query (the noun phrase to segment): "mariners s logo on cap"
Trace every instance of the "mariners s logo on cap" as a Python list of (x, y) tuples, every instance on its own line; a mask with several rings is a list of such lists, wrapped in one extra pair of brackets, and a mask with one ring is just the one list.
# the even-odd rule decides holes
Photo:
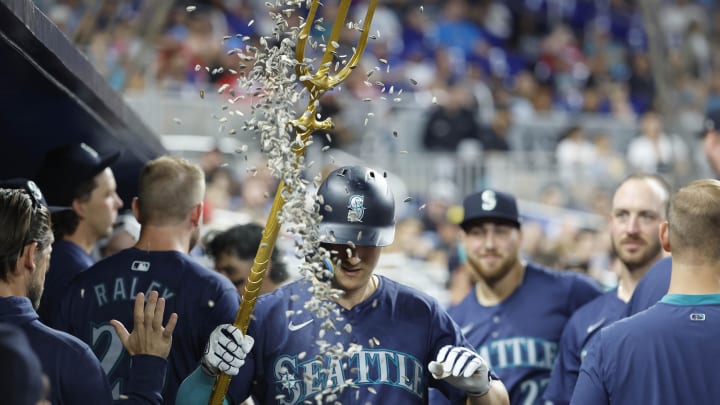
[(80, 147), (89, 154), (95, 159), (99, 159), (99, 155), (97, 151), (88, 145), (83, 142), (83, 143), (80, 144)]
[(520, 226), (520, 220), (515, 197), (511, 194), (490, 189), (486, 189), (469, 195), (463, 200), (463, 219), (460, 225), (464, 228), (474, 221), (501, 221), (508, 222), (518, 227)]
[(364, 195), (352, 195), (349, 200), (348, 205), (349, 210), (347, 216), (347, 222), (362, 222), (364, 215), (365, 210), (364, 203)]
[(497, 205), (497, 200), (495, 192), (492, 190), (485, 190), (481, 195), (481, 202), (482, 200), (481, 208), (485, 211), (491, 211), (495, 209)]

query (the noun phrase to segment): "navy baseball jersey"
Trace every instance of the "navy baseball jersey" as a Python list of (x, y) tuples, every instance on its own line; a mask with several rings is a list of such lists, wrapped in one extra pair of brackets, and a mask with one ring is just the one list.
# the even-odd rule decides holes
[[(512, 294), (498, 305), (487, 307), (479, 303), (474, 289), (458, 304), (447, 311), (458, 324), (468, 340), (488, 363), (506, 387), (510, 396), (511, 404), (544, 404), (543, 395), (555, 360), (562, 331), (568, 320), (577, 309), (600, 295), (600, 290), (590, 278), (575, 272), (555, 271), (528, 263), (522, 282)], [(443, 404), (442, 398), (433, 392), (433, 404)]]
[(548, 384), (544, 394), (545, 399), (551, 401), (556, 405), (565, 405), (569, 403), (577, 380), (582, 360), (586, 353), (586, 349), (591, 340), (603, 327), (607, 326), (620, 319), (624, 318), (627, 310), (627, 304), (617, 297), (617, 290), (613, 289), (588, 303), (576, 311), (571, 317), (564, 328), (560, 341), (556, 361)]
[[(236, 379), (245, 382), (245, 389), (261, 403), (292, 404), (313, 402), (316, 395), (326, 390), (344, 386), (333, 395), (324, 396), (327, 403), (362, 404), (427, 404), (429, 387), (436, 387), (447, 393), (455, 402), (465, 404), (465, 395), (445, 382), (432, 378), (427, 368), (428, 363), (436, 358), (437, 352), (445, 345), (470, 347), (451, 318), (432, 297), (378, 275), (379, 287), (368, 299), (347, 310), (332, 302), (327, 304), (340, 310), (340, 320), (334, 315), (324, 319), (316, 318), (303, 306), (311, 297), (309, 289), (313, 284), (305, 279), (298, 280), (259, 298), (247, 333), (254, 337), (255, 345)], [(346, 351), (353, 343), (363, 347), (344, 356), (333, 356), (328, 347), (320, 347), (317, 342), (320, 338), (331, 345), (341, 343)], [(321, 334), (322, 324), (333, 318), (337, 331), (328, 330)]]
[[(87, 345), (75, 337), (63, 332), (48, 327), (39, 321), (38, 317), (29, 299), (25, 297), (0, 297), (0, 323), (14, 324), (24, 331), (31, 346), (39, 358), (50, 383), (51, 391), (50, 402), (55, 405), (71, 404), (110, 404), (113, 400), (107, 378), (98, 360)], [(122, 404), (160, 404), (160, 391), (165, 373), (166, 361), (160, 357), (150, 356), (133, 356), (132, 378), (129, 382), (124, 393), (128, 398)]]
[(627, 316), (631, 316), (637, 313), (645, 310), (656, 304), (668, 291), (671, 275), (671, 258), (667, 257), (656, 262), (639, 282), (628, 304)]
[(589, 347), (587, 356), (583, 362), (571, 403), (579, 405), (612, 404), (720, 404), (720, 385), (717, 381), (718, 362), (720, 358), (720, 294), (698, 295), (671, 294), (666, 296), (657, 304), (645, 311), (619, 321), (601, 330)]
[(234, 286), (224, 277), (202, 266), (187, 255), (174, 251), (145, 251), (131, 247), (100, 261), (74, 279), (64, 300), (57, 323), (62, 328), (89, 344), (101, 362), (113, 389), (114, 398), (123, 391), (129, 376), (130, 358), (108, 322), (112, 319), (120, 320), (128, 327), (133, 324), (133, 312), (134, 298), (138, 292), (148, 293), (155, 290), (166, 299), (165, 323), (172, 312), (178, 313), (178, 322), (173, 335), (173, 344), (168, 360), (167, 378), (163, 392), (164, 404), (174, 404), (176, 391), (182, 380), (197, 367), (210, 334), (215, 327), (222, 323), (232, 323), (239, 306), (239, 296)]
[(53, 324), (57, 316), (57, 311), (68, 287), (74, 277), (94, 264), (93, 258), (86, 253), (80, 246), (72, 242), (64, 240), (58, 240), (53, 243), (49, 269), (46, 275), (42, 297), (38, 311), (41, 321), (48, 326), (55, 328), (58, 326)]

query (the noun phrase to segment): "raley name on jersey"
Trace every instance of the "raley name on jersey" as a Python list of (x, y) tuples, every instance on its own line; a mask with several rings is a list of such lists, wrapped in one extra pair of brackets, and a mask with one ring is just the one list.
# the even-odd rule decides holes
[(388, 350), (382, 350), (363, 349), (343, 358), (336, 358), (326, 355), (321, 359), (315, 358), (305, 362), (299, 362), (300, 356), (296, 355), (283, 355), (274, 362), (274, 375), (278, 392), (282, 393), (284, 397), (277, 396), (276, 400), (284, 404), (297, 404), (316, 395), (325, 389), (350, 385), (358, 387), (365, 385), (376, 385), (381, 384), (408, 391), (422, 399), (426, 388), (423, 381), (424, 366), (417, 359), (407, 354)]
[(522, 367), (538, 368), (551, 370), (557, 354), (557, 343), (542, 339), (527, 337), (514, 337), (495, 340), (479, 347), (478, 352), (483, 358), (487, 360), (491, 368), (497, 371), (504, 369)]
[(151, 291), (158, 291), (161, 298), (169, 299), (176, 295), (173, 291), (156, 281), (151, 281), (147, 288), (138, 287), (139, 277), (119, 277), (114, 280), (92, 286), (93, 291), (96, 298), (98, 307), (102, 307), (104, 305), (111, 302), (134, 300), (138, 292), (144, 292), (147, 297)]

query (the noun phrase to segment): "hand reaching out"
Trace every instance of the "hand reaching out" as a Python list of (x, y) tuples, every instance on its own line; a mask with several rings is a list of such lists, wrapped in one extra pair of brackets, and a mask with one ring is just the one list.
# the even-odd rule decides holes
[(431, 361), (428, 366), (429, 370), (435, 379), (446, 379), (448, 383), (467, 392), (468, 395), (475, 396), (483, 396), (490, 390), (489, 371), (487, 363), (479, 354), (465, 347), (455, 347), (447, 345), (441, 348), (435, 361)]
[(132, 355), (144, 354), (165, 358), (169, 355), (172, 343), (172, 335), (177, 323), (178, 317), (176, 313), (171, 314), (166, 326), (162, 326), (163, 317), (165, 308), (165, 298), (159, 298), (158, 291), (151, 291), (146, 304), (144, 293), (138, 293), (135, 300), (134, 309), (134, 321), (133, 330), (131, 334), (119, 320), (110, 321), (126, 350)]

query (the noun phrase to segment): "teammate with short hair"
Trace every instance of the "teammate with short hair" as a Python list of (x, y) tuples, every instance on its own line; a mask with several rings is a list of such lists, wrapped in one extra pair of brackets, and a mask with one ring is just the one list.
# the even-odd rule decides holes
[[(68, 334), (51, 328), (40, 322), (35, 311), (41, 299), (44, 279), (48, 268), (53, 237), (51, 230), (50, 215), (39, 190), (32, 182), (26, 181), (25, 186), (12, 189), (0, 188), (0, 221), (3, 225), (0, 240), (0, 322), (12, 324), (21, 328), (41, 362), (43, 371), (48, 377), (51, 393), (50, 399), (53, 404), (110, 404), (112, 400), (111, 390), (100, 363), (87, 344)], [(108, 331), (109, 335), (116, 336), (132, 355), (131, 377), (122, 389), (126, 399), (121, 403), (132, 404), (159, 404), (161, 400), (160, 391), (164, 380), (166, 361), (172, 342), (172, 334), (177, 318), (176, 313), (170, 316), (166, 329), (161, 324), (164, 311), (164, 301), (153, 294), (145, 307), (143, 294), (139, 294), (135, 302), (135, 330), (130, 335), (122, 324), (114, 321)]]
[[(667, 292), (669, 287), (671, 275), (671, 260), (669, 257), (661, 260), (654, 265), (648, 272), (648, 273), (638, 285), (636, 291), (633, 296), (628, 305), (628, 317), (649, 308), (657, 303)], [(720, 177), (720, 109), (716, 109), (708, 112), (705, 118), (705, 123), (700, 135), (703, 141), (703, 150), (707, 161), (716, 178)]]
[[(226, 276), (237, 288), (239, 294), (243, 293), (245, 284), (250, 274), (252, 265), (262, 239), (263, 227), (254, 223), (248, 223), (234, 226), (226, 230), (210, 236), (205, 249), (213, 259), (216, 271)], [(276, 247), (272, 252), (261, 288), (260, 294), (264, 294), (274, 290), (286, 281), (289, 277), (285, 264), (281, 258), (279, 249)]]
[[(323, 288), (319, 283), (303, 278), (258, 298), (246, 337), (232, 325), (220, 326), (226, 334), (214, 333), (203, 361), (204, 366), (182, 384), (177, 404), (192, 404), (206, 402), (209, 390), (199, 390), (195, 384), (211, 385), (219, 369), (237, 375), (232, 380), (244, 383), (246, 396), (251, 394), (261, 403), (297, 404), (313, 402), (355, 404), (375, 403), (390, 404), (427, 404), (429, 387), (436, 387), (452, 397), (455, 403), (482, 404), (507, 404), (507, 394), (501, 382), (491, 377), (486, 363), (469, 345), (454, 322), (433, 298), (382, 276), (373, 274), (383, 246), (389, 245), (394, 239), (394, 200), (385, 175), (368, 168), (348, 165), (329, 174), (318, 190), (321, 201), (320, 245), (330, 252), (333, 270), (331, 284), (344, 294), (320, 302), (330, 313), (325, 319), (304, 307), (312, 299), (311, 288)], [(334, 351), (338, 344), (348, 350), (352, 344), (362, 346), (341, 355)], [(331, 320), (337, 330), (325, 330)], [(233, 351), (228, 344), (239, 347)]]
[(665, 218), (671, 192), (669, 184), (660, 176), (653, 174), (635, 174), (628, 177), (619, 184), (613, 196), (609, 224), (612, 249), (621, 264), (618, 287), (602, 295), (583, 306), (574, 313), (563, 330), (556, 361), (544, 397), (555, 405), (563, 405), (569, 403), (588, 344), (600, 329), (626, 316), (627, 304), (636, 286), (651, 266), (664, 256), (658, 233), (659, 225)]
[(110, 235), (119, 210), (123, 204), (116, 191), (116, 182), (110, 166), (121, 156), (119, 151), (105, 155), (101, 155), (86, 143), (62, 145), (50, 151), (45, 157), (41, 167), (36, 176), (36, 180), (49, 204), (70, 208), (63, 210), (53, 210), (52, 220), (55, 239), (50, 262), (50, 269), (47, 276), (39, 314), (44, 323), (52, 327), (60, 303), (72, 278), (92, 265), (96, 261), (91, 255), (97, 241)]
[(211, 332), (218, 324), (232, 322), (239, 307), (239, 297), (234, 286), (224, 277), (202, 266), (187, 254), (197, 241), (202, 220), (203, 201), (205, 188), (204, 174), (199, 166), (181, 158), (165, 156), (146, 163), (139, 178), (138, 195), (132, 202), (133, 212), (141, 225), (140, 238), (135, 246), (121, 251), (100, 261), (74, 279), (62, 304), (56, 324), (91, 345), (102, 362), (115, 394), (121, 392), (129, 377), (130, 359), (118, 340), (107, 332), (112, 329), (106, 320), (112, 318), (128, 323), (132, 318), (132, 298), (138, 292), (156, 291), (167, 300), (167, 308), (177, 313), (182, 320), (175, 332), (174, 344), (168, 359), (167, 377), (163, 391), (164, 404), (174, 404), (178, 385), (198, 365)]
[[(487, 189), (466, 197), (463, 202), (464, 216), (461, 225), (461, 242), (467, 254), (467, 267), (476, 283), (470, 293), (459, 303), (447, 310), (470, 342), (498, 375), (508, 388), (511, 404), (543, 404), (542, 397), (554, 363), (562, 330), (573, 312), (600, 294), (598, 286), (587, 276), (574, 272), (561, 272), (541, 267), (523, 260), (520, 253), (522, 230), (515, 197), (508, 193)], [(433, 393), (433, 404), (444, 402), (440, 396)]]
[(720, 404), (720, 386), (717, 382), (717, 365), (720, 355), (720, 289), (720, 184), (719, 180), (696, 180), (683, 187), (672, 196), (666, 222), (660, 225), (660, 238), (663, 248), (672, 254), (672, 276), (668, 292), (659, 303), (640, 313), (617, 322), (601, 330), (588, 349), (571, 402), (580, 405), (611, 404)]

